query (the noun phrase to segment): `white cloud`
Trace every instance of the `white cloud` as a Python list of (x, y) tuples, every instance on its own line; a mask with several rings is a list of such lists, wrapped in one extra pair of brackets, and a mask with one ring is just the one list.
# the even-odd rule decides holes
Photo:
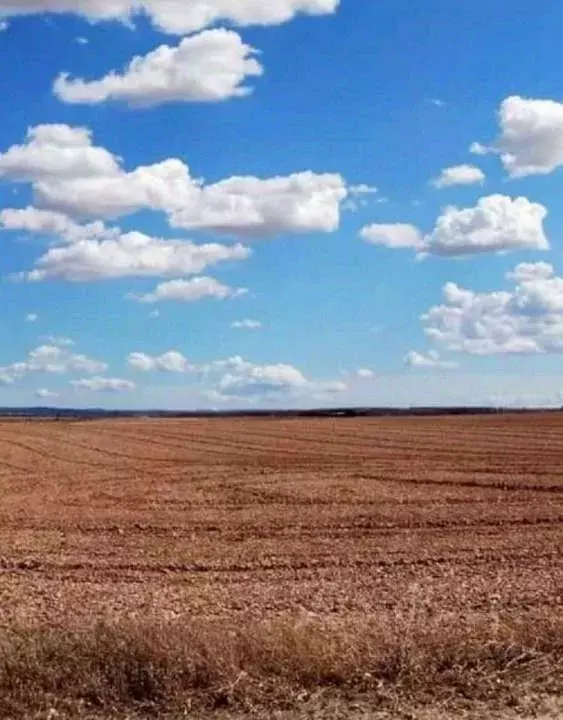
[(91, 392), (108, 392), (112, 393), (129, 392), (134, 391), (137, 387), (135, 383), (128, 380), (117, 378), (110, 378), (98, 376), (91, 378), (87, 378), (71, 381), (71, 385), (78, 390), (85, 390)]
[(38, 315), (35, 313), (28, 313), (25, 317), (25, 322), (30, 323), (35, 323), (38, 319)]
[(225, 361), (217, 361), (206, 368), (207, 372), (219, 372), (220, 376), (217, 383), (216, 390), (220, 397), (245, 399), (260, 398), (270, 399), (305, 396), (310, 396), (316, 398), (331, 396), (345, 391), (347, 386), (341, 382), (326, 382), (308, 379), (302, 372), (293, 366), (281, 363), (269, 365), (256, 365), (237, 356)]
[(443, 287), (444, 303), (430, 309), (422, 318), (426, 334), (430, 339), (449, 350), (477, 355), (542, 353), (563, 353), (563, 278), (556, 276), (552, 267), (544, 263), (524, 263), (516, 267), (506, 278), (515, 282), (515, 290), (480, 293), (461, 288), (452, 282), (448, 283)]
[(297, 14), (322, 15), (334, 13), (338, 7), (339, 0), (196, 0), (0, 0), (0, 15), (5, 17), (43, 13), (71, 13), (80, 15), (91, 21), (116, 20), (129, 24), (141, 13), (148, 16), (157, 28), (171, 34), (189, 34), (220, 22), (227, 22), (242, 26), (253, 25), (276, 25), (291, 21)]
[(18, 230), (42, 236), (53, 236), (66, 242), (75, 242), (80, 240), (95, 239), (100, 240), (106, 238), (110, 239), (114, 238), (119, 234), (119, 230), (115, 228), (107, 228), (103, 223), (99, 221), (81, 225), (77, 223), (65, 214), (49, 210), (43, 210), (29, 206), (22, 209), (7, 208), (0, 211), (0, 225), (4, 230), (14, 231)]
[(498, 115), (500, 127), (500, 137), (490, 146), (474, 142), (470, 149), (474, 154), (483, 155), (489, 153), (498, 154), (504, 167), (512, 178), (548, 174), (563, 164), (563, 104), (549, 99), (530, 99), (512, 95), (502, 102)]
[(333, 232), (339, 228), (341, 204), (347, 197), (348, 190), (342, 177), (337, 174), (318, 174), (308, 171), (287, 176), (264, 179), (253, 177), (233, 177), (202, 188), (193, 202), (170, 212), (170, 221), (173, 226), (189, 229), (196, 229), (248, 237), (273, 236), (285, 233)]
[(238, 397), (250, 395), (263, 395), (301, 391), (308, 387), (308, 381), (298, 369), (290, 365), (282, 364), (260, 366), (254, 365), (239, 373), (226, 373), (219, 382), (219, 392), (223, 395), (233, 395)]
[(23, 209), (3, 209), (0, 213), (0, 223), (5, 230), (21, 230), (38, 234), (57, 235), (66, 235), (73, 226), (79, 227), (63, 214), (46, 210), (42, 210), (32, 207), (28, 207)]
[(470, 145), (469, 152), (472, 154), (479, 156), (484, 156), (490, 153), (490, 149), (478, 142), (474, 142)]
[(342, 205), (351, 192), (340, 174), (319, 174), (309, 171), (265, 179), (249, 176), (234, 176), (209, 185), (191, 175), (189, 167), (180, 160), (172, 158), (149, 166), (141, 166), (129, 172), (122, 168), (121, 160), (103, 148), (92, 145), (91, 133), (83, 128), (74, 128), (64, 125), (44, 125), (29, 130), (26, 143), (9, 149), (0, 156), (0, 175), (9, 180), (31, 183), (36, 203), (44, 210), (58, 211), (59, 219), (52, 215), (49, 222), (60, 222), (60, 214), (82, 217), (111, 218), (132, 214), (143, 209), (164, 212), (174, 227), (252, 237), (268, 237), (286, 233), (333, 232), (339, 228)]
[(507, 279), (516, 281), (517, 284), (528, 281), (543, 280), (553, 277), (554, 273), (553, 266), (548, 263), (542, 262), (536, 262), (532, 263), (521, 263), (512, 271), (507, 274)]
[(36, 200), (41, 206), (75, 216), (113, 218), (134, 213), (142, 209), (166, 212), (171, 212), (190, 203), (196, 203), (201, 191), (200, 183), (191, 176), (189, 169), (181, 160), (169, 159), (162, 162), (127, 172), (120, 168), (103, 176), (89, 175), (71, 178), (57, 177), (43, 177), (34, 183), (33, 187)]
[(357, 370), (357, 376), (362, 379), (372, 379), (375, 375), (375, 374), (372, 370), (364, 368), (361, 368)]
[(68, 337), (51, 335), (45, 337), (46, 343), (50, 345), (56, 345), (62, 347), (71, 347), (74, 345), (74, 341)]
[(0, 368), (0, 382), (10, 384), (32, 373), (52, 373), (63, 374), (71, 372), (85, 372), (91, 374), (105, 371), (107, 367), (106, 363), (93, 359), (81, 354), (77, 354), (59, 345), (52, 344), (39, 346), (30, 352), (26, 359)]
[(232, 329), (237, 329), (258, 330), (262, 328), (262, 324), (260, 321), (249, 319), (245, 319), (241, 320), (235, 321), (231, 324)]
[(422, 249), (424, 242), (423, 234), (413, 225), (398, 223), (394, 224), (372, 224), (367, 226), (362, 229), (360, 234), (362, 238), (370, 244), (381, 245), (391, 248), (412, 248), (418, 250)]
[(119, 166), (115, 157), (104, 148), (92, 146), (91, 132), (87, 129), (59, 124), (33, 126), (28, 130), (25, 144), (12, 146), (4, 153), (0, 153), (0, 177), (26, 182), (49, 181), (49, 179), (61, 181), (82, 178), (103, 178), (119, 173)]
[(485, 181), (486, 177), (480, 168), (467, 164), (463, 164), (442, 169), (440, 176), (432, 181), (431, 183), (435, 188), (440, 189), (453, 186), (466, 185), (481, 184)]
[(561, 408), (563, 404), (563, 392), (554, 391), (550, 393), (541, 394), (537, 393), (523, 393), (515, 391), (507, 394), (497, 393), (491, 394), (488, 399), (489, 403), (496, 407), (517, 409), (522, 408)]
[(429, 104), (433, 105), (433, 106), (441, 108), (446, 106), (446, 102), (441, 99), (437, 98), (427, 98), (426, 101)]
[(136, 370), (144, 372), (155, 371), (174, 373), (183, 373), (194, 372), (196, 369), (187, 359), (183, 354), (178, 351), (171, 350), (159, 356), (151, 356), (145, 353), (139, 352), (134, 352), (130, 353), (127, 359), (129, 366)]
[(358, 197), (360, 198), (365, 196), (374, 195), (378, 194), (379, 191), (377, 187), (368, 185), (363, 183), (357, 185), (353, 185), (349, 187), (349, 193), (351, 197)]
[[(348, 199), (343, 207), (347, 210), (354, 212), (358, 211), (359, 209), (368, 205), (369, 197), (376, 195), (380, 192), (377, 187), (364, 184), (359, 184), (348, 187)], [(388, 199), (384, 197), (378, 197), (376, 200), (377, 203), (384, 203), (388, 202)]]
[(406, 365), (410, 367), (417, 368), (451, 369), (457, 367), (457, 363), (448, 361), (441, 360), (439, 353), (435, 350), (431, 350), (426, 355), (415, 351), (411, 351), (407, 353), (404, 359)]
[(45, 388), (41, 388), (43, 389), (38, 389), (35, 394), (40, 399), (52, 399), (58, 397), (58, 393), (49, 390)]
[(8, 30), (10, 26), (9, 22), (5, 20), (1, 20), (3, 21), (0, 21), (0, 32), (4, 32)]
[(56, 79), (54, 86), (54, 93), (66, 103), (81, 104), (98, 104), (109, 100), (121, 102), (134, 106), (149, 107), (174, 102), (215, 102), (248, 95), (252, 90), (243, 83), (249, 78), (263, 74), (263, 68), (254, 57), (256, 50), (243, 42), (241, 37), (234, 31), (220, 28), (208, 31), (183, 39), (177, 47), (162, 45), (146, 55), (133, 58), (123, 73), (111, 72), (100, 80), (90, 81), (70, 78), (65, 72)]
[(521, 249), (548, 250), (549, 244), (543, 229), (543, 222), (548, 212), (543, 205), (531, 202), (525, 197), (513, 199), (499, 194), (481, 198), (475, 207), (466, 209), (448, 208), (438, 220), (432, 234), (426, 238), (426, 251), (442, 255), (459, 255), (486, 252), (498, 252)]
[(131, 295), (130, 297), (142, 303), (154, 303), (166, 301), (195, 302), (207, 298), (222, 300), (229, 298), (234, 298), (246, 293), (246, 288), (234, 289), (210, 277), (202, 276), (187, 280), (181, 279), (160, 283), (153, 292), (140, 295)]
[(244, 372), (253, 367), (252, 363), (238, 355), (225, 359), (215, 360), (200, 367), (202, 372), (207, 373), (221, 372), (226, 371), (240, 373)]
[(90, 358), (82, 354), (73, 353), (63, 347), (55, 345), (51, 346), (47, 345), (43, 345), (36, 348), (30, 353), (26, 362), (29, 371), (37, 372), (66, 373), (70, 371), (80, 371), (90, 373), (100, 372), (107, 368), (107, 363)]
[(220, 402), (247, 400), (253, 402), (263, 399), (269, 401), (286, 401), (297, 398), (323, 400), (345, 391), (348, 387), (342, 382), (312, 380), (306, 377), (300, 370), (289, 364), (279, 363), (261, 365), (253, 363), (239, 356), (212, 361), (201, 365), (192, 364), (180, 351), (173, 350), (161, 355), (154, 356), (143, 352), (132, 352), (127, 359), (128, 366), (140, 372), (153, 372), (157, 371), (182, 374), (192, 374), (202, 385), (201, 392), (209, 399)]
[(474, 208), (460, 209), (454, 206), (447, 207), (438, 219), (432, 232), (425, 237), (412, 225), (370, 225), (361, 230), (361, 236), (373, 244), (381, 244), (394, 248), (413, 248), (422, 256), (429, 254), (444, 256), (459, 256), (483, 253), (506, 252), (516, 250), (549, 250), (549, 243), (544, 233), (543, 222), (547, 214), (547, 209), (539, 203), (533, 203), (523, 196), (515, 199), (497, 194), (481, 198)]
[(197, 245), (188, 241), (162, 239), (150, 237), (138, 232), (133, 232), (118, 236), (112, 240), (83, 240), (64, 246), (49, 249), (36, 263), (35, 269), (26, 275), (32, 281), (56, 278), (77, 282), (128, 277), (175, 276), (198, 273), (222, 261), (246, 259), (250, 254), (247, 248), (239, 244), (230, 247), (216, 244)]
[(90, 41), (89, 40), (88, 38), (81, 36), (80, 36), (75, 39), (75, 42), (80, 45), (88, 45)]
[(213, 243), (198, 245), (186, 240), (155, 238), (136, 231), (122, 233), (119, 228), (110, 228), (99, 222), (80, 225), (61, 213), (29, 207), (21, 210), (7, 209), (0, 213), (0, 225), (6, 229), (22, 229), (42, 235), (55, 235), (63, 244), (49, 249), (36, 261), (34, 270), (22, 276), (28, 280), (39, 281), (49, 278), (58, 278), (78, 282), (127, 277), (160, 277), (196, 274), (221, 262), (246, 260), (252, 252), (241, 244), (229, 246)]

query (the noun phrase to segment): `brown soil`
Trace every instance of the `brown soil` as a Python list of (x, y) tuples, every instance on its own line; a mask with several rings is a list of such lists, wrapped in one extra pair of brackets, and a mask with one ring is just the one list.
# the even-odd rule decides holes
[(422, 605), (430, 615), (487, 616), (496, 613), (523, 621), (529, 616), (551, 618), (561, 614), (563, 578), (561, 551), (563, 536), (563, 413), (522, 415), (361, 419), (287, 419), (133, 420), (82, 422), (1, 422), (0, 432), (0, 627), (70, 624), (75, 626), (98, 617), (115, 622), (131, 618), (206, 622), (227, 620), (242, 627), (267, 620), (306, 618), (350, 623)]

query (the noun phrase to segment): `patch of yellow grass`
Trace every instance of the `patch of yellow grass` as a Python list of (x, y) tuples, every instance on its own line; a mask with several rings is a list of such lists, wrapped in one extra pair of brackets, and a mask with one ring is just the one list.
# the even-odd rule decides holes
[(562, 623), (544, 616), (530, 616), (516, 621), (504, 616), (470, 617), (439, 615), (427, 607), (371, 618), (279, 620), (240, 628), (226, 622), (169, 622), (125, 620), (74, 627), (13, 627), (0, 635), (0, 717), (31, 717), (33, 713), (83, 708), (110, 713), (119, 710), (163, 712), (180, 712), (187, 708), (215, 711), (224, 708), (268, 712), (297, 706), (319, 693), (336, 697), (368, 697), (373, 707), (388, 707), (399, 702), (438, 703), (463, 700), (484, 703), (501, 700), (509, 705), (528, 692), (561, 693)]

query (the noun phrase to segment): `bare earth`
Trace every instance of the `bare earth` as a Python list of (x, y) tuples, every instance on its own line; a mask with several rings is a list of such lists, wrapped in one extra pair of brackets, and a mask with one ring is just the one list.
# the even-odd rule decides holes
[(410, 597), (457, 612), (561, 613), (563, 580), (561, 553), (563, 534), (563, 413), (472, 417), (349, 419), (128, 420), (85, 422), (0, 422), (0, 624), (6, 627), (16, 620), (57, 622), (61, 617), (128, 616), (252, 619), (307, 614), (340, 618), (389, 611)]

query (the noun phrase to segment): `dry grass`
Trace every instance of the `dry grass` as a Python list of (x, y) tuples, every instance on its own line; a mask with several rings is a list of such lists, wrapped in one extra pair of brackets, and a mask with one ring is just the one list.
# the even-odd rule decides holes
[(467, 617), (436, 615), (431, 608), (413, 606), (386, 618), (329, 621), (325, 619), (282, 620), (241, 628), (229, 623), (143, 623), (139, 621), (102, 622), (80, 627), (12, 627), (0, 640), (0, 708), (1, 717), (26, 718), (36, 713), (54, 711), (79, 717), (88, 710), (106, 713), (143, 711), (151, 713), (213, 711), (229, 708), (266, 717), (269, 712), (299, 705), (315, 697), (368, 698), (371, 706), (386, 709), (412, 704), (457, 705), (462, 701), (516, 705), (529, 693), (557, 694), (563, 691), (560, 674), (563, 645), (563, 623), (543, 617), (528, 617), (526, 623), (498, 616)]

